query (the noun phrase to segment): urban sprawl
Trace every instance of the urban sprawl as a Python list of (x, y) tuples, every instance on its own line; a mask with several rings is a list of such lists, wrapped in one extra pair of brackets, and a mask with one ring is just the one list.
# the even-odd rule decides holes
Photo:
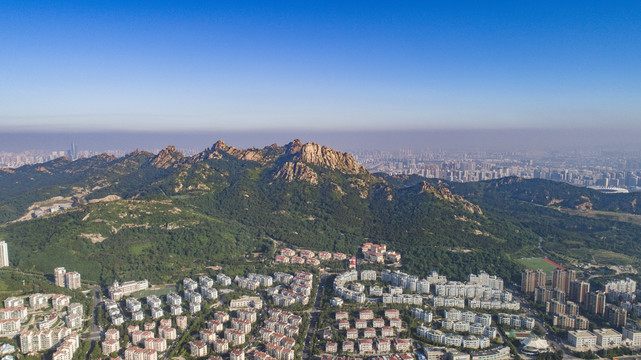
[[(54, 284), (62, 288), (84, 291), (89, 298), (95, 296), (94, 309), (88, 308), (67, 295), (38, 293), (5, 298), (0, 313), (0, 348), (2, 360), (13, 360), (17, 356), (36, 356), (54, 360), (69, 360), (85, 357), (77, 352), (83, 342), (96, 340), (103, 358), (130, 360), (188, 359), (197, 358), (240, 360), (289, 360), (314, 358), (324, 360), (355, 359), (408, 360), (412, 359), (499, 360), (520, 356), (529, 359), (555, 350), (571, 355), (622, 347), (641, 351), (641, 331), (634, 318), (641, 316), (641, 303), (637, 302), (636, 282), (630, 279), (612, 280), (595, 290), (580, 269), (566, 269), (557, 264), (551, 273), (538, 269), (523, 269), (520, 284), (510, 284), (498, 277), (484, 272), (469, 275), (465, 281), (455, 281), (433, 272), (424, 278), (400, 271), (402, 255), (381, 244), (364, 243), (356, 255), (303, 249), (279, 248), (271, 266), (290, 270), (227, 276), (222, 268), (213, 273), (184, 278), (179, 284), (152, 286), (145, 280), (118, 281), (94, 293), (82, 284), (80, 273), (60, 267), (53, 270)], [(3, 240), (0, 244), (0, 267), (9, 267), (8, 245)]]

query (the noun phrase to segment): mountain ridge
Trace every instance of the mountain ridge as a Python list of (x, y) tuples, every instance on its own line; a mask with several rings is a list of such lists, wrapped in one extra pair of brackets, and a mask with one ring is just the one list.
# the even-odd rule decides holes
[[(39, 165), (48, 171), (42, 171), (33, 166), (19, 168), (12, 174), (0, 173), (0, 209), (3, 223), (21, 216), (33, 203), (59, 196), (75, 196), (76, 208), (29, 221), (2, 225), (0, 233), (15, 250), (14, 260), (21, 268), (43, 271), (54, 265), (49, 254), (87, 270), (87, 279), (105, 282), (139, 272), (152, 279), (167, 280), (157, 273), (154, 261), (162, 261), (162, 254), (170, 256), (174, 264), (162, 268), (181, 275), (194, 264), (219, 263), (234, 266), (249, 251), (269, 252), (271, 239), (293, 246), (321, 250), (355, 253), (361, 242), (372, 241), (384, 243), (403, 253), (405, 270), (426, 274), (433, 269), (458, 278), (469, 272), (486, 270), (511, 279), (518, 279), (519, 266), (513, 259), (523, 256), (546, 256), (568, 263), (618, 253), (626, 261), (636, 261), (641, 254), (640, 225), (572, 215), (557, 211), (558, 206), (576, 207), (589, 201), (595, 207), (616, 207), (620, 197), (604, 196), (589, 190), (547, 181), (507, 178), (476, 183), (452, 183), (443, 180), (369, 173), (350, 155), (317, 144), (294, 141), (281, 146), (274, 144), (262, 148), (238, 149), (220, 141), (192, 156), (186, 156), (171, 145), (155, 154), (138, 150), (121, 157), (99, 156), (73, 161), (62, 159)], [(235, 244), (235, 250), (224, 245), (223, 240)], [(619, 203), (626, 204), (638, 195), (633, 195)]]

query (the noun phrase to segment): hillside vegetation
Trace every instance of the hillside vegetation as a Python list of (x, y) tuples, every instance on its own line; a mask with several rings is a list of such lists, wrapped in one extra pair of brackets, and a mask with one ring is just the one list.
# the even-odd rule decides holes
[[(637, 261), (641, 255), (639, 236), (641, 228), (636, 223), (581, 216), (557, 209), (586, 209), (589, 201), (593, 210), (636, 213), (635, 194), (621, 197), (547, 181), (512, 178), (476, 183), (460, 184), (416, 177), (394, 177), (370, 173), (356, 163), (350, 155), (314, 144), (295, 141), (287, 145), (243, 150), (219, 142), (199, 154), (187, 158), (170, 146), (156, 155), (137, 151), (119, 159), (105, 155), (71, 162), (65, 159), (0, 172), (0, 220), (5, 222), (21, 218), (32, 204), (55, 196), (70, 197), (77, 206), (69, 210), (31, 220), (7, 223), (0, 228), (0, 234), (9, 244), (12, 263), (21, 268), (49, 273), (57, 265), (81, 272), (84, 278), (105, 283), (117, 279), (148, 278), (153, 282), (170, 281), (212, 265), (250, 264), (246, 254), (254, 252), (272, 254), (273, 240), (304, 248), (353, 253), (364, 240), (385, 243), (402, 253), (405, 270), (423, 275), (433, 270), (461, 279), (469, 272), (483, 270), (516, 280), (521, 266), (515, 260), (521, 257), (546, 255), (565, 262), (593, 260), (595, 253), (609, 254), (611, 259)], [(253, 269), (264, 263), (251, 263)], [(611, 254), (626, 254), (617, 258)]]

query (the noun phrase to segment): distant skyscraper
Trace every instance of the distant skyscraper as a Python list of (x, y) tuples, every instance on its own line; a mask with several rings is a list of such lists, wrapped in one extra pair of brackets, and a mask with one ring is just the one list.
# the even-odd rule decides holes
[(8, 248), (7, 243), (4, 241), (0, 241), (0, 267), (9, 267)]
[(66, 269), (63, 267), (59, 267), (54, 269), (54, 280), (56, 285), (61, 287), (65, 287), (65, 279)]
[(77, 159), (77, 151), (76, 144), (72, 142), (71, 145), (70, 149), (68, 151), (68, 156), (70, 160), (74, 160)]

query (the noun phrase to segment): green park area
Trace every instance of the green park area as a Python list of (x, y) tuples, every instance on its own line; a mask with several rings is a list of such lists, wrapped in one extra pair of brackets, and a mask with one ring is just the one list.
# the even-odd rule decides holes
[(530, 269), (535, 270), (541, 269), (547, 273), (551, 273), (556, 267), (548, 262), (542, 258), (522, 258), (517, 261), (526, 268)]

